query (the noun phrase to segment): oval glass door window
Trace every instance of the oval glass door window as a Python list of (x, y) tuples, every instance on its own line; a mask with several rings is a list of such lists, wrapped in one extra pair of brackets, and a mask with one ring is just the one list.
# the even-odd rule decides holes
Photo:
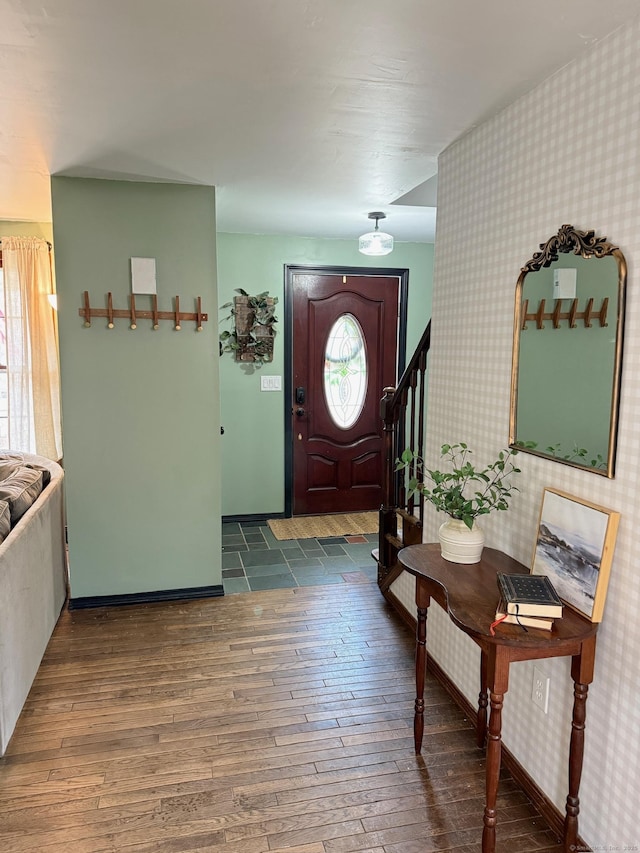
[(324, 393), (330, 415), (335, 424), (340, 428), (347, 429), (354, 425), (362, 412), (366, 396), (368, 373), (366, 347), (362, 329), (358, 321), (352, 314), (347, 313), (340, 316), (334, 323), (329, 332), (325, 349), (324, 380)]

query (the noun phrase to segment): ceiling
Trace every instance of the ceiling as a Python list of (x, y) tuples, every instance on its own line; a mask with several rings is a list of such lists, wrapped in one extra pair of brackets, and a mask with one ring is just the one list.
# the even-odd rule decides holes
[(0, 47), (0, 219), (50, 221), (50, 174), (216, 185), (219, 231), (352, 238), (368, 228), (367, 212), (380, 209), (389, 215), (384, 227), (400, 240), (432, 241), (435, 223), (434, 186), (438, 153), (460, 136), (638, 14), (637, 0), (633, 0), (551, 0), (276, 0), (2, 0)]

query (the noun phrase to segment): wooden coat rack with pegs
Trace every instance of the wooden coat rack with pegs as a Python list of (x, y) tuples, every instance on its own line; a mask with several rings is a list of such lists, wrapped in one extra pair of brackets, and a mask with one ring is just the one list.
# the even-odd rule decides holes
[(158, 311), (157, 295), (151, 295), (152, 306), (150, 310), (139, 310), (136, 305), (136, 298), (134, 294), (130, 294), (130, 306), (128, 310), (113, 308), (113, 300), (111, 291), (107, 293), (107, 308), (95, 308), (90, 305), (89, 292), (85, 291), (83, 297), (83, 305), (79, 310), (79, 315), (85, 318), (85, 327), (90, 327), (92, 318), (98, 317), (107, 319), (107, 328), (114, 329), (114, 319), (129, 319), (131, 329), (136, 329), (138, 319), (151, 319), (154, 331), (158, 329), (160, 320), (166, 320), (173, 321), (175, 331), (181, 331), (183, 321), (192, 321), (196, 323), (196, 331), (201, 332), (203, 328), (203, 323), (208, 321), (208, 314), (202, 312), (201, 297), (196, 298), (196, 312), (180, 312), (180, 296), (175, 296), (175, 311)]
[(584, 311), (578, 312), (578, 299), (574, 298), (568, 311), (562, 311), (563, 299), (556, 299), (554, 308), (552, 312), (545, 312), (545, 299), (540, 300), (537, 311), (533, 313), (528, 312), (529, 300), (523, 301), (521, 330), (527, 330), (527, 321), (535, 321), (537, 330), (545, 328), (544, 322), (551, 319), (554, 329), (560, 328), (560, 321), (568, 320), (568, 328), (577, 328), (577, 320), (583, 320), (585, 328), (591, 328), (593, 320), (598, 320), (601, 327), (607, 327), (608, 298), (604, 298), (599, 311), (593, 308), (594, 299), (589, 297)]

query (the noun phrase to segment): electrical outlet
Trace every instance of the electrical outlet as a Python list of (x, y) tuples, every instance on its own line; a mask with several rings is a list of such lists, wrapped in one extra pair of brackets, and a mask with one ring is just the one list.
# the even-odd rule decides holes
[(534, 666), (533, 675), (532, 693), (531, 697), (534, 704), (541, 708), (546, 715), (548, 712), (550, 678), (541, 670)]

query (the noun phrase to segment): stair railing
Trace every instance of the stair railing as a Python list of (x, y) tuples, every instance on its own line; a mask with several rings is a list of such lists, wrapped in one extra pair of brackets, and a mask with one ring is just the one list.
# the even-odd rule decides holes
[(409, 479), (415, 475), (415, 464), (403, 471), (396, 471), (396, 460), (407, 446), (422, 455), (424, 450), (428, 355), (430, 347), (431, 322), (429, 323), (407, 367), (396, 388), (385, 388), (381, 402), (381, 416), (383, 423), (385, 454), (383, 466), (383, 503), (379, 511), (378, 583), (384, 593), (403, 570), (397, 559), (398, 552), (407, 545), (420, 543), (422, 539), (424, 508), (424, 497), (410, 494), (407, 486)]

